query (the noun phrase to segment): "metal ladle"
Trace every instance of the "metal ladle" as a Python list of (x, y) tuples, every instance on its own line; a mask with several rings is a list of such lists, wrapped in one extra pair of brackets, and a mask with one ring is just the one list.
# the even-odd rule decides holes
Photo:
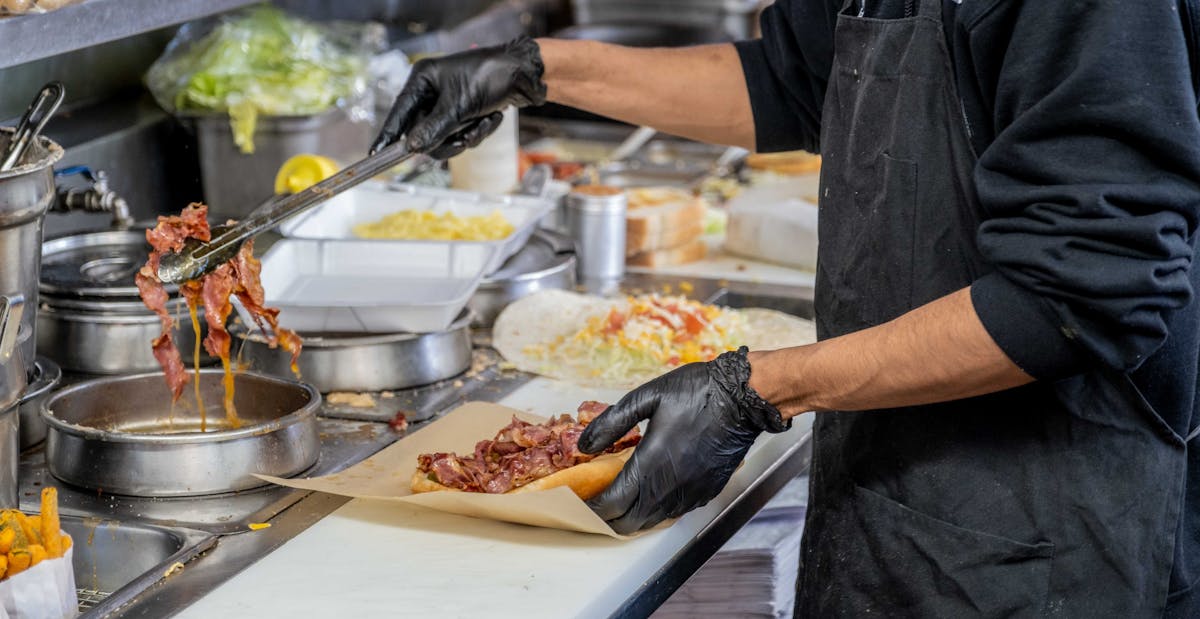
[(0, 172), (8, 171), (15, 166), (29, 146), (34, 143), (44, 127), (60, 106), (65, 96), (65, 90), (62, 84), (58, 82), (51, 82), (42, 87), (31, 103), (22, 117), (13, 135), (8, 149), (0, 163)]
[(364, 159), (345, 168), (328, 178), (302, 191), (290, 195), (274, 198), (265, 203), (240, 222), (229, 226), (218, 226), (213, 229), (214, 235), (208, 243), (192, 239), (187, 241), (181, 251), (162, 256), (157, 273), (163, 283), (179, 283), (198, 279), (236, 256), (241, 247), (247, 240), (320, 203), (385, 171), (417, 154), (408, 151), (403, 139)]

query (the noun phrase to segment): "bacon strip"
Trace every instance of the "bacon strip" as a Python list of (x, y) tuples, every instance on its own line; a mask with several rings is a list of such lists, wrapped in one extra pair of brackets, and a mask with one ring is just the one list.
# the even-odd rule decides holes
[[(418, 458), (418, 470), (445, 486), (471, 492), (503, 493), (559, 471), (591, 460), (598, 456), (580, 452), (577, 443), (586, 425), (607, 408), (607, 404), (586, 401), (579, 408), (579, 420), (564, 414), (540, 424), (530, 424), (515, 417), (491, 439), (478, 442), (471, 456), (459, 456), (453, 453), (421, 454)], [(642, 437), (636, 426), (603, 453), (616, 453), (636, 445)]]
[[(233, 308), (230, 299), (235, 294), (267, 337), (270, 347), (280, 346), (292, 354), (293, 371), (297, 370), (296, 363), (303, 343), (298, 335), (277, 325), (278, 309), (264, 307), (265, 296), (260, 282), (261, 264), (254, 258), (252, 242), (247, 242), (235, 257), (198, 281), (186, 282), (179, 289), (191, 307), (203, 305), (208, 331), (203, 343), (208, 353), (221, 359), (228, 372), (231, 338), (225, 326)], [(163, 370), (174, 399), (178, 400), (190, 379), (171, 333), (176, 324), (166, 307), (170, 297), (156, 275), (160, 259), (165, 253), (180, 251), (188, 239), (211, 240), (206, 204), (192, 203), (180, 215), (159, 217), (157, 225), (145, 233), (153, 251), (135, 279), (144, 304), (158, 315), (162, 324), (162, 332), (153, 342), (154, 354)], [(237, 414), (232, 409), (232, 381), (226, 380), (226, 412), (233, 422)]]

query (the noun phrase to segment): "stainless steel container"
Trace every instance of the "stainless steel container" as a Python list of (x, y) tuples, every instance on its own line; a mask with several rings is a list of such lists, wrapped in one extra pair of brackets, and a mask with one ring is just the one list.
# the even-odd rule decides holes
[(574, 188), (567, 198), (566, 218), (568, 231), (575, 244), (578, 280), (586, 289), (596, 292), (605, 292), (619, 282), (625, 271), (626, 219), (627, 197), (622, 189), (600, 185), (586, 185)]
[[(21, 293), (28, 308), (21, 321), (18, 356), (27, 368), (34, 360), (36, 313), (40, 264), (39, 260), (45, 214), (56, 198), (53, 165), (63, 157), (63, 149), (45, 137), (39, 137), (36, 143), (30, 145), (16, 167), (0, 174), (0, 293)], [(0, 152), (6, 151), (14, 129), (0, 127)]]
[[(37, 349), (40, 354), (56, 362), (65, 370), (93, 374), (117, 374), (153, 371), (159, 368), (151, 350), (151, 341), (157, 337), (161, 329), (158, 317), (142, 304), (134, 279), (150, 250), (143, 230), (82, 233), (46, 241), (42, 247), (42, 269), (40, 287), (42, 306), (38, 314)], [(185, 304), (177, 297), (169, 307), (177, 319), (178, 327), (174, 333), (175, 341), (186, 361), (191, 362), (196, 339)], [(206, 332), (202, 309), (198, 309), (202, 336)], [(201, 363), (207, 365), (213, 360), (202, 350)], [(175, 293), (175, 286), (167, 286), (168, 292)]]
[[(200, 418), (189, 392), (174, 405), (162, 373), (95, 379), (62, 389), (44, 402), (41, 413), (49, 428), (46, 443), (46, 462), (51, 473), (61, 481), (111, 494), (161, 497), (203, 495), (244, 490), (265, 485), (254, 473), (286, 477), (301, 473), (316, 463), (320, 448), (316, 415), (322, 399), (311, 385), (243, 372), (235, 377), (235, 405), (244, 424), (241, 428), (199, 432)], [(206, 370), (201, 373), (200, 383), (210, 425), (224, 424), (222, 370)]]
[[(670, 24), (684, 26), (719, 28), (730, 36), (737, 39), (749, 39), (757, 35), (758, 29), (757, 18), (760, 11), (771, 0), (572, 0), (576, 24), (617, 23), (641, 25), (654, 24)], [(669, 39), (657, 45), (670, 45)]]
[[(37, 349), (40, 353), (56, 362), (65, 370), (90, 374), (112, 375), (156, 370), (160, 367), (153, 355), (151, 343), (161, 332), (160, 320), (143, 306), (139, 312), (127, 313), (105, 311), (105, 303), (97, 303), (89, 310), (60, 309), (52, 304), (44, 304), (38, 313)], [(187, 365), (191, 364), (196, 339), (187, 311), (182, 302), (176, 300), (174, 314), (181, 317), (174, 332), (174, 340)], [(213, 360), (202, 348), (201, 365), (211, 364)], [(206, 332), (201, 311), (202, 336)]]
[[(366, 392), (403, 389), (428, 384), (458, 375), (470, 367), (472, 350), (469, 326), (473, 315), (465, 309), (447, 330), (441, 332), (417, 334), (303, 334), (303, 352), (298, 360), (301, 378), (324, 393), (336, 391)], [(240, 344), (237, 359), (252, 369), (272, 376), (293, 377), (290, 367), (291, 355), (279, 348), (272, 349), (259, 333), (247, 333), (244, 327), (235, 324), (231, 332)]]
[(244, 154), (234, 142), (228, 116), (223, 114), (185, 117), (195, 128), (205, 200), (214, 219), (242, 218), (274, 194), (274, 179), (281, 165), (293, 155), (304, 153), (320, 154), (345, 163), (360, 160), (366, 153), (373, 135), (370, 123), (352, 121), (344, 110), (334, 108), (324, 113), (307, 116), (260, 116), (257, 120), (254, 136), (254, 153)]
[(572, 290), (576, 282), (574, 244), (568, 236), (548, 230), (538, 230), (530, 239), (526, 246), (511, 258), (497, 271), (483, 280), (468, 303), (468, 307), (476, 314), (472, 326), (491, 327), (499, 313), (512, 302), (541, 290), (553, 289)]
[(19, 401), (26, 387), (27, 373), (16, 347), (25, 303), (20, 295), (0, 296), (0, 508), (18, 508), (18, 484), (17, 477), (19, 453)]
[(59, 384), (62, 378), (61, 368), (48, 358), (39, 356), (35, 359), (33, 370), (29, 373), (29, 384), (19, 404), (19, 422), (20, 450), (23, 451), (43, 441), (46, 435), (46, 426), (40, 415), (40, 408), (43, 401)]

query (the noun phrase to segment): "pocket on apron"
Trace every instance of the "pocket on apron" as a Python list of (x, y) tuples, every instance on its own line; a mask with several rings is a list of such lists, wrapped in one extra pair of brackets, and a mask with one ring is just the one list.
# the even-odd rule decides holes
[[(844, 574), (839, 579), (854, 584), (854, 595), (864, 596), (863, 607), (879, 608), (888, 617), (902, 616), (939, 618), (976, 617), (1038, 617), (1044, 615), (1055, 548), (1050, 542), (1026, 543), (960, 527), (917, 511), (867, 488), (854, 485), (853, 494), (860, 532), (863, 558), (846, 561), (839, 569), (861, 567), (857, 574)], [(897, 564), (888, 564), (889, 557), (897, 558)], [(847, 547), (841, 552), (855, 552)]]

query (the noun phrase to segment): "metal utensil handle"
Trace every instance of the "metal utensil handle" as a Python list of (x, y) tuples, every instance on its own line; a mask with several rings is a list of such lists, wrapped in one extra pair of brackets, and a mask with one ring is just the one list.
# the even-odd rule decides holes
[(645, 126), (641, 126), (633, 132), (620, 144), (611, 152), (607, 158), (608, 163), (619, 162), (633, 155), (638, 151), (656, 135), (657, 130), (651, 127)]
[(0, 362), (7, 362), (13, 353), (20, 328), (24, 305), (24, 295), (16, 294), (5, 296), (0, 294)]
[(0, 164), (0, 172), (6, 171), (14, 167), (29, 146), (41, 132), (47, 122), (55, 113), (65, 97), (65, 90), (62, 84), (58, 82), (52, 82), (45, 85), (37, 94), (22, 117), (13, 135), (9, 150), (4, 159)]
[(300, 192), (266, 202), (241, 221), (227, 229), (197, 251), (196, 258), (202, 258), (234, 245), (239, 245), (246, 240), (281, 223), (289, 218), (301, 213), (318, 204), (388, 170), (416, 154), (408, 151), (401, 140), (376, 153), (347, 167), (330, 177)]

